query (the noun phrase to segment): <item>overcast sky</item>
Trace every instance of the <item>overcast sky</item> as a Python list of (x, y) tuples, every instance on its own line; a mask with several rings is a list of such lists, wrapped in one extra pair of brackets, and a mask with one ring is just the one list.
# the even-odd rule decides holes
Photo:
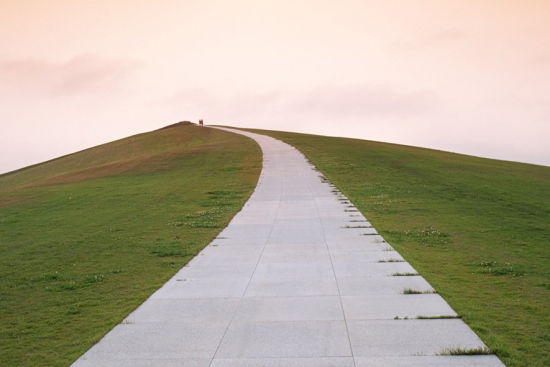
[(262, 128), (361, 138), (428, 147), (488, 157), (550, 165), (550, 0), (340, 0), (336, 1), (186, 0), (47, 0), (0, 0), (0, 172), (5, 172), (88, 147), (183, 120)]

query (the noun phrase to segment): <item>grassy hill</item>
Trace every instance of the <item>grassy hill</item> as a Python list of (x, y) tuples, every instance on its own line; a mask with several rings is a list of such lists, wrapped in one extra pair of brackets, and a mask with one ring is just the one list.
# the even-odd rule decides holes
[[(179, 124), (149, 133), (137, 135), (0, 176), (0, 366), (56, 366), (69, 365), (169, 278), (221, 230), (251, 194), (262, 166), (259, 146), (242, 136), (192, 125)], [(298, 148), (352, 200), (374, 225), (442, 295), (508, 366), (550, 366), (550, 182), (550, 167), (492, 160), (426, 149), (369, 141), (260, 130), (253, 131), (280, 138)]]
[(123, 139), (0, 176), (0, 366), (68, 366), (168, 279), (218, 233), (241, 207), (254, 189), (261, 167), (261, 152), (256, 143), (245, 137), (221, 131), (184, 124), (177, 124), (163, 129)]
[(278, 138), (298, 148), (348, 197), (398, 251), (420, 272), (509, 367), (538, 366), (550, 366), (550, 167), (486, 159), (421, 148), (360, 140), (261, 130), (249, 130)]

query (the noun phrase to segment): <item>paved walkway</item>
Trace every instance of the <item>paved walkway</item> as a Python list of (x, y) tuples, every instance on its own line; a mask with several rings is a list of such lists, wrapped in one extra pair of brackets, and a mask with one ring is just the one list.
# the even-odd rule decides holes
[(504, 366), (495, 356), (436, 356), (448, 348), (474, 348), (485, 346), (461, 319), (417, 319), (418, 316), (452, 316), (457, 315), (438, 294), (403, 294), (405, 288), (428, 293), (433, 288), (420, 276), (396, 276), (395, 274), (417, 273), (376, 231), (354, 206), (311, 165), (299, 151), (286, 144), (266, 136), (240, 132), (255, 139), (264, 152), (264, 167), (256, 190), (241, 212), (236, 215), (228, 227), (194, 259), (126, 319), (109, 333), (73, 365), (78, 367), (93, 366), (279, 367), (456, 366)]

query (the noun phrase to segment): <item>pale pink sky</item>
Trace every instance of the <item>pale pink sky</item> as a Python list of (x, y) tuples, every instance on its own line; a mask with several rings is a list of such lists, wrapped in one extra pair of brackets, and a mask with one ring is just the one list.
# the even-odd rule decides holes
[(550, 0), (393, 0), (287, 1), (229, 0), (222, 1), (50, 0), (1, 0), (0, 5), (0, 172), (4, 172), (136, 133), (151, 130), (184, 119), (214, 123), (352, 137), (423, 146), (483, 156), (550, 165)]

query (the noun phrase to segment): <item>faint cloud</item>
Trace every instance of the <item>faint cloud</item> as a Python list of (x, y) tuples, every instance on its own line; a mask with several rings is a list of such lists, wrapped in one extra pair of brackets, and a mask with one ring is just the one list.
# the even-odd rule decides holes
[(215, 89), (211, 90), (202, 88), (187, 88), (177, 92), (166, 99), (165, 104), (190, 111), (200, 111), (205, 114), (218, 114), (237, 118), (265, 113), (274, 113), (285, 104), (288, 97), (279, 91), (273, 91), (252, 93), (246, 92), (239, 92), (227, 95), (223, 95)]
[(531, 63), (537, 66), (547, 67), (550, 66), (550, 52), (546, 52), (548, 53), (542, 53), (535, 56), (531, 59)]
[(193, 105), (216, 104), (221, 102), (220, 98), (212, 91), (202, 88), (188, 88), (182, 89), (174, 93), (166, 98), (165, 101), (170, 105)]
[(420, 50), (427, 48), (431, 48), (447, 46), (452, 46), (469, 38), (469, 34), (462, 30), (457, 28), (447, 28), (434, 31), (426, 32), (416, 36), (412, 36), (408, 39), (404, 39), (390, 44), (390, 48), (393, 50), (406, 51), (404, 52)]
[(449, 29), (444, 29), (440, 31), (425, 35), (425, 40), (428, 42), (437, 43), (442, 42), (455, 41), (464, 39), (468, 37), (468, 34), (461, 30), (457, 28), (447, 28)]
[(0, 88), (10, 93), (56, 96), (62, 96), (85, 93), (101, 92), (119, 87), (141, 65), (137, 62), (129, 59), (107, 60), (94, 55), (85, 54), (63, 62), (55, 62), (39, 59), (32, 59), (0, 60)]
[(288, 103), (288, 108), (299, 113), (310, 114), (314, 113), (338, 117), (352, 117), (365, 118), (371, 116), (404, 116), (420, 114), (429, 110), (433, 110), (437, 102), (437, 97), (434, 92), (422, 91), (405, 92), (393, 89), (387, 86), (356, 85), (354, 86), (328, 86), (321, 88), (317, 88), (303, 95), (296, 97)]
[(287, 91), (278, 90), (254, 93), (248, 93), (244, 92), (225, 97), (204, 89), (185, 89), (168, 98), (167, 104), (182, 106), (188, 110), (199, 110), (206, 114), (222, 115), (237, 121), (241, 118), (253, 116), (269, 115), (282, 117), (317, 116), (321, 115), (328, 118), (355, 118), (362, 119), (374, 116), (412, 116), (421, 114), (435, 109), (438, 104), (438, 99), (436, 93), (429, 91), (399, 91), (387, 86), (363, 85), (348, 85), (340, 86), (328, 85), (323, 87), (299, 91), (295, 90)]

